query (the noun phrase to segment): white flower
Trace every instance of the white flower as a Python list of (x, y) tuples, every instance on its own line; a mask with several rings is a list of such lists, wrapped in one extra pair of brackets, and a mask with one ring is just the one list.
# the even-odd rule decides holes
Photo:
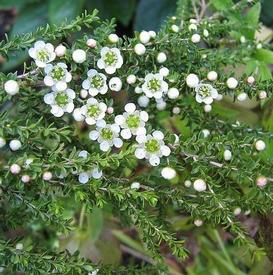
[(202, 103), (203, 102), (206, 104), (211, 104), (213, 101), (213, 99), (216, 99), (218, 95), (218, 94), (217, 90), (213, 88), (210, 84), (200, 84), (195, 87), (196, 95), (196, 100), (198, 103)]
[(122, 114), (124, 115), (117, 115), (115, 118), (115, 123), (121, 127), (122, 129), (120, 135), (125, 139), (129, 139), (134, 135), (145, 135), (146, 133), (145, 124), (148, 120), (149, 117), (147, 112), (143, 111), (136, 110), (136, 107), (134, 103), (129, 103), (125, 105), (125, 111), (127, 111)]
[(173, 24), (171, 27), (171, 30), (176, 33), (179, 32), (179, 27), (177, 25)]
[(51, 112), (54, 116), (59, 117), (61, 117), (65, 112), (70, 113), (73, 111), (74, 107), (73, 99), (75, 98), (75, 92), (71, 89), (67, 89), (64, 91), (54, 91), (45, 95), (44, 98), (44, 102), (49, 105), (51, 105)]
[(117, 92), (121, 90), (122, 86), (122, 82), (120, 78), (118, 77), (112, 77), (109, 82), (109, 86), (112, 91), (116, 91)]
[(75, 108), (73, 112), (73, 116), (76, 121), (83, 121), (85, 118), (82, 113), (81, 108)]
[(160, 68), (159, 73), (161, 75), (164, 77), (168, 76), (169, 74), (169, 69), (165, 67), (161, 67), (163, 68)]
[(169, 147), (165, 145), (164, 140), (164, 134), (160, 131), (155, 131), (150, 135), (140, 135), (136, 137), (137, 142), (139, 143), (135, 151), (135, 156), (139, 159), (148, 159), (150, 164), (153, 166), (157, 166), (160, 162), (160, 158), (163, 156), (169, 156), (171, 152)]
[(209, 104), (205, 104), (207, 105), (204, 105), (204, 111), (208, 113), (209, 112), (211, 112), (212, 108), (213, 107)]
[(86, 45), (91, 48), (95, 48), (97, 44), (97, 41), (94, 39), (91, 38), (86, 41)]
[(10, 167), (10, 172), (13, 174), (19, 174), (21, 170), (21, 167), (17, 164), (12, 164)]
[(178, 98), (179, 94), (179, 92), (177, 88), (173, 87), (169, 89), (167, 94), (170, 99), (174, 99)]
[(148, 98), (152, 98), (153, 97), (157, 99), (162, 98), (163, 94), (167, 93), (168, 89), (168, 83), (163, 80), (163, 76), (158, 73), (156, 74), (155, 74), (150, 73), (145, 76), (144, 84), (142, 85), (142, 89), (145, 94)]
[(36, 65), (39, 67), (45, 67), (47, 63), (49, 63), (54, 60), (56, 56), (53, 45), (50, 43), (46, 43), (43, 41), (37, 41), (36, 43), (35, 41), (34, 47), (30, 48), (28, 52), (31, 58), (32, 57), (35, 61)]
[(79, 64), (84, 62), (86, 59), (86, 52), (84, 50), (80, 49), (75, 49), (77, 50), (74, 50), (72, 54), (72, 58), (75, 63), (79, 63)]
[(14, 80), (9, 80), (7, 81), (6, 81), (4, 85), (4, 89), (8, 95), (12, 95), (12, 96), (18, 93), (19, 91), (19, 84)]
[(42, 180), (49, 181), (51, 180), (53, 176), (51, 172), (50, 171), (46, 171), (45, 173), (44, 171), (42, 178), (44, 179)]
[(45, 78), (44, 76), (44, 81), (45, 85), (51, 87), (53, 86), (53, 89), (59, 90), (63, 90), (62, 87), (63, 85), (65, 90), (67, 86), (66, 83), (70, 82), (72, 79), (72, 75), (68, 72), (67, 67), (68, 66), (64, 63), (57, 63), (56, 65), (48, 64), (46, 66), (44, 70), (46, 74)]
[(255, 80), (256, 79), (252, 76), (249, 76), (247, 79), (247, 83), (251, 85), (254, 84)]
[(108, 89), (107, 83), (106, 81), (107, 79), (105, 75), (101, 73), (97, 72), (98, 71), (94, 69), (90, 69), (87, 73), (88, 78), (83, 81), (82, 86), (84, 89), (88, 90), (90, 95), (93, 96), (95, 96), (100, 93), (100, 94), (104, 94), (107, 93)]
[(140, 183), (138, 182), (133, 182), (131, 185), (131, 189), (136, 189), (136, 190), (140, 188)]
[(259, 94), (259, 99), (263, 99), (267, 98), (267, 92), (265, 91), (260, 91)]
[(100, 144), (100, 149), (105, 152), (109, 150), (112, 146), (114, 146), (118, 148), (122, 147), (123, 143), (123, 141), (119, 138), (120, 128), (117, 124), (106, 124), (104, 120), (101, 120), (97, 126), (96, 130), (92, 130), (89, 134), (89, 138), (92, 140), (97, 140)]
[(134, 52), (138, 55), (140, 56), (145, 54), (146, 50), (146, 48), (143, 44), (139, 43), (135, 45), (134, 48)]
[(231, 160), (232, 156), (232, 152), (231, 151), (227, 149), (227, 150), (224, 151), (224, 160), (229, 161)]
[(96, 124), (97, 121), (102, 119), (106, 116), (105, 115), (107, 108), (106, 104), (102, 102), (100, 102), (96, 99), (95, 98), (91, 98), (87, 100), (87, 104), (81, 107), (81, 110), (82, 114), (85, 118), (86, 123), (90, 125), (92, 125)]
[(149, 30), (149, 34), (151, 38), (155, 38), (156, 36), (156, 32), (151, 30), (150, 32)]
[(100, 52), (101, 56), (101, 58), (97, 61), (97, 65), (99, 69), (104, 69), (107, 74), (113, 74), (117, 71), (115, 70), (121, 68), (121, 67), (123, 63), (123, 58), (120, 53), (120, 49), (116, 48), (103, 47)]

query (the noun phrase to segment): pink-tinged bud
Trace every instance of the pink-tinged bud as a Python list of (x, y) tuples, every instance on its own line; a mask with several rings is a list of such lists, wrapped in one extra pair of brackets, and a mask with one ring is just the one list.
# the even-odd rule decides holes
[(256, 181), (257, 186), (262, 187), (264, 187), (267, 183), (267, 178), (263, 176), (259, 176)]

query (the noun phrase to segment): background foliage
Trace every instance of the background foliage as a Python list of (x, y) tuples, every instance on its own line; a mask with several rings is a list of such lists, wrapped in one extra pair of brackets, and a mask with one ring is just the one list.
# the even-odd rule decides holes
[[(51, 0), (47, 1), (25, 0), (0, 0), (2, 26), (1, 35), (8, 31), (11, 37), (17, 34), (22, 34), (33, 31), (38, 27), (47, 24), (60, 24), (65, 18), (69, 21), (86, 9), (90, 11), (96, 8), (100, 11), (100, 17), (107, 19), (114, 17), (118, 19), (118, 34), (132, 34), (134, 30), (151, 29), (158, 30), (160, 26), (168, 16), (174, 14), (176, 7), (176, 0), (130, 0), (126, 1), (120, 0), (81, 0), (77, 1), (69, 0)], [(178, 263), (167, 255), (166, 260), (173, 274), (181, 274), (182, 270), (190, 274), (269, 274), (273, 266), (262, 251), (256, 255), (247, 254), (244, 248), (238, 249), (232, 242), (232, 236), (209, 226), (197, 228), (193, 225), (188, 217), (176, 217), (174, 213), (170, 213), (170, 219), (177, 219), (174, 224), (175, 230), (180, 231), (189, 237), (188, 247), (192, 253), (192, 257), (184, 263)], [(50, 247), (69, 248), (72, 252), (79, 248), (82, 255), (95, 260), (102, 260), (108, 264), (123, 262), (135, 262), (139, 263), (143, 261), (152, 262), (151, 257), (136, 237), (135, 229), (124, 230), (118, 227), (107, 209), (103, 211), (99, 208), (91, 213), (84, 227), (79, 226), (77, 230), (69, 237), (61, 240), (56, 236), (48, 236), (43, 241)], [(246, 122), (252, 126), (264, 126), (264, 128), (273, 132), (273, 121), (272, 102), (267, 102), (265, 106), (259, 106), (257, 102), (251, 101), (243, 105), (232, 104), (231, 100), (227, 98), (224, 103), (216, 107), (217, 112), (224, 117), (228, 116)], [(268, 50), (262, 50), (248, 62), (248, 69), (250, 73), (253, 66), (259, 64), (262, 79), (271, 79), (271, 71), (268, 65), (273, 63), (273, 54)], [(19, 52), (7, 61), (2, 60), (1, 71), (8, 72), (20, 67), (27, 58), (26, 52)], [(273, 26), (273, 0), (263, 0), (261, 8), (261, 19), (269, 28)], [(250, 15), (244, 19), (244, 23), (249, 26), (257, 24), (259, 19), (259, 8), (256, 7)], [(212, 1), (215, 8), (223, 11), (230, 2), (226, 1)], [(254, 232), (257, 225), (255, 219), (241, 218)], [(174, 121), (185, 135), (189, 129), (182, 123)], [(72, 217), (75, 208), (66, 207), (67, 217)], [(262, 35), (268, 35), (270, 40), (272, 36), (271, 30), (263, 30)], [(268, 149), (265, 154), (273, 154), (273, 143)], [(41, 224), (34, 224), (34, 230), (40, 230)], [(246, 30), (245, 35), (250, 37), (254, 35)], [(234, 21), (243, 19), (235, 16)], [(64, 202), (65, 207), (71, 202)], [(234, 29), (234, 36), (238, 35)]]

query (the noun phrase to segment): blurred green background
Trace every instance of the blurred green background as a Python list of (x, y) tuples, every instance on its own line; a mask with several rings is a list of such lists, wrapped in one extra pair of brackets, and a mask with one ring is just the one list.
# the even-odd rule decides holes
[[(99, 16), (105, 19), (110, 19), (114, 16), (117, 20), (117, 34), (132, 36), (135, 30), (158, 30), (166, 17), (175, 13), (176, 5), (176, 0), (47, 0), (0, 0), (0, 40), (4, 38), (5, 33), (12, 37), (17, 34), (22, 34), (33, 31), (38, 27), (47, 24), (59, 24), (66, 19), (70, 21), (84, 10), (90, 11), (96, 8), (99, 12)], [(253, 256), (243, 247), (239, 249), (232, 243), (232, 236), (222, 230), (219, 231), (205, 225), (199, 228), (193, 225), (190, 217), (183, 216), (175, 217), (170, 212), (170, 219), (174, 219), (173, 225), (175, 229), (187, 238), (187, 247), (190, 251), (191, 257), (183, 263), (177, 261), (169, 255), (166, 255), (166, 262), (171, 270), (171, 274), (213, 274), (218, 275), (232, 274), (236, 275), (245, 274), (259, 275), (273, 274), (272, 264), (261, 250)], [(74, 251), (79, 248), (83, 255), (95, 261), (102, 260), (106, 263), (127, 263), (153, 262), (138, 239), (135, 229), (121, 229), (113, 218), (100, 209), (96, 209), (89, 217), (84, 228), (80, 228), (67, 238), (61, 239), (53, 237), (47, 242), (48, 247), (65, 248)], [(273, 132), (273, 123), (272, 100), (267, 101), (264, 108), (258, 102), (250, 101), (240, 105), (232, 105), (227, 98), (224, 103), (215, 107), (220, 114), (244, 121), (251, 125), (262, 125), (266, 129)], [(261, 35), (272, 35), (271, 26), (273, 29), (273, 0), (263, 0), (262, 5), (261, 21), (270, 29), (263, 29)], [(27, 58), (26, 51), (10, 56), (10, 60), (4, 60), (0, 55), (0, 70), (6, 72), (12, 71), (20, 67)], [(254, 232), (257, 226), (257, 221), (242, 214), (240, 220)], [(66, 206), (67, 214), (73, 216), (73, 210)], [(269, 153), (273, 153), (273, 142), (271, 148)]]

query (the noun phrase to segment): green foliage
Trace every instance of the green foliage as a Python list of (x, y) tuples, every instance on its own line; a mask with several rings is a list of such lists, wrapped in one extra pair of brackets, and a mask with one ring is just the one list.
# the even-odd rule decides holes
[[(164, 26), (146, 46), (146, 54), (141, 56), (136, 55), (133, 49), (139, 41), (139, 34), (132, 38), (125, 37), (114, 45), (120, 49), (125, 64), (114, 74), (122, 79), (124, 91), (106, 95), (104, 99), (107, 105), (114, 108), (115, 114), (123, 112), (124, 102), (137, 102), (139, 95), (133, 92), (149, 72), (158, 72), (163, 65), (156, 61), (158, 52), (165, 52), (168, 58), (164, 64), (169, 70), (169, 75), (165, 77), (171, 87), (179, 88), (180, 96), (173, 100), (168, 97), (165, 111), (159, 111), (156, 101), (152, 101), (147, 108), (149, 115), (148, 133), (157, 128), (165, 132), (165, 141), (172, 151), (168, 158), (162, 158), (159, 168), (153, 168), (145, 162), (134, 157), (135, 145), (132, 141), (125, 141), (122, 149), (100, 152), (98, 144), (89, 140), (87, 130), (93, 126), (71, 120), (72, 116), (67, 114), (60, 118), (52, 116), (43, 99), (50, 89), (43, 85), (44, 71), (36, 67), (34, 62), (24, 65), (24, 73), (0, 74), (1, 87), (0, 92), (1, 113), (0, 118), (0, 136), (9, 141), (15, 138), (21, 140), (22, 146), (18, 152), (11, 152), (6, 145), (1, 151), (0, 191), (0, 264), (8, 273), (23, 272), (27, 274), (83, 274), (99, 269), (99, 274), (156, 274), (160, 272), (167, 274), (163, 250), (173, 258), (183, 260), (188, 256), (190, 250), (186, 246), (187, 236), (181, 233), (185, 227), (192, 229), (192, 221), (200, 220), (210, 227), (207, 231), (211, 239), (199, 234), (198, 240), (201, 248), (200, 261), (208, 261), (208, 269), (192, 269), (189, 274), (212, 273), (216, 270), (221, 274), (243, 274), (236, 264), (240, 261), (230, 256), (216, 228), (231, 236), (238, 245), (252, 251), (260, 251), (255, 245), (247, 229), (235, 215), (234, 210), (238, 208), (257, 216), (273, 213), (272, 186), (257, 187), (256, 179), (262, 175), (272, 182), (272, 133), (235, 121), (242, 110), (231, 112), (223, 103), (214, 103), (212, 113), (204, 113), (202, 105), (196, 102), (196, 91), (188, 86), (185, 80), (190, 73), (196, 73), (203, 82), (208, 82), (207, 73), (212, 70), (218, 70), (218, 80), (210, 83), (220, 94), (234, 101), (243, 91), (254, 103), (263, 89), (272, 97), (272, 82), (267, 65), (273, 63), (272, 54), (266, 46), (259, 50), (252, 36), (258, 25), (260, 8), (259, 4), (248, 5), (246, 0), (232, 6), (230, 1), (211, 1), (216, 13), (209, 18), (201, 16), (198, 12), (199, 6), (190, 6), (190, 2), (178, 5), (177, 17), (169, 19)], [(29, 49), (39, 38), (58, 46), (61, 40), (66, 41), (67, 53), (58, 59), (69, 65), (73, 78), (69, 84), (76, 92), (75, 106), (80, 106), (86, 101), (79, 96), (83, 78), (90, 68), (96, 68), (102, 46), (114, 47), (107, 36), (114, 32), (114, 21), (100, 21), (95, 10), (91, 15), (86, 12), (71, 22), (58, 25), (62, 18), (73, 18), (82, 7), (60, 1), (50, 1), (49, 16), (51, 23), (32, 32), (13, 36), (0, 43), (0, 54), (7, 57), (16, 51)], [(113, 235), (135, 252), (144, 254), (147, 265), (113, 267), (103, 263), (95, 264), (96, 260), (90, 261), (77, 252), (64, 250), (70, 245), (56, 246), (60, 238), (67, 238), (68, 244), (75, 241), (77, 250), (81, 245), (96, 247), (102, 239), (104, 232), (103, 224), (113, 219), (118, 230), (113, 230)], [(148, 29), (148, 22), (140, 18), (143, 14), (157, 27), (169, 11), (169, 1), (140, 1), (137, 14), (136, 27)], [(104, 172), (100, 179), (91, 178), (85, 185), (78, 182), (78, 174), (91, 169), (95, 165)], [(204, 43), (196, 44), (191, 41), (193, 32), (189, 29), (190, 21), (196, 9), (198, 14), (198, 31)], [(120, 20), (124, 24), (129, 23), (135, 0), (125, 3), (118, 1), (111, 10), (115, 15), (126, 4), (130, 12)], [(4, 84), (9, 78), (20, 82), (20, 93), (11, 97), (4, 90)], [(202, 192), (184, 185), (186, 179), (193, 181), (203, 179), (206, 183), (206, 190)], [(29, 183), (23, 183), (20, 176), (11, 172), (10, 168), (16, 162), (31, 179)], [(72, 52), (80, 48), (86, 52), (87, 60), (79, 65), (73, 61)], [(173, 167), (178, 174), (169, 182), (161, 174), (161, 169), (167, 166)], [(134, 226), (137, 230), (135, 239), (120, 232), (120, 228)], [(236, 89), (229, 89), (225, 83), (229, 77), (235, 75), (239, 81)], [(258, 139), (264, 140), (269, 149), (263, 153), (256, 151), (255, 144)], [(130, 86), (125, 80), (130, 73), (138, 76), (137, 83)], [(256, 83), (248, 84), (246, 70), (255, 73)], [(97, 47), (87, 47), (86, 40), (91, 37), (97, 41)], [(232, 150), (232, 158), (226, 161), (222, 154), (227, 149)], [(21, 227), (23, 231), (16, 240), (9, 235)], [(47, 180), (43, 177), (46, 171), (53, 172), (53, 179)], [(87, 150), (89, 154), (85, 159), (77, 154), (82, 150)], [(140, 189), (135, 189), (130, 186), (134, 182), (140, 182)], [(242, 34), (247, 37), (246, 44), (240, 41)], [(180, 27), (179, 32), (172, 31), (174, 24)], [(173, 107), (180, 108), (180, 113), (174, 114)], [(210, 129), (210, 135), (206, 137), (204, 129)], [(80, 37), (74, 34), (81, 31), (86, 32)], [(150, 15), (149, 5), (155, 7)], [(114, 114), (109, 114), (109, 119), (114, 120)], [(202, 35), (206, 29), (210, 36)], [(98, 2), (103, 8), (106, 2)], [(23, 250), (17, 245), (23, 242)], [(32, 164), (26, 164), (30, 158)], [(240, 67), (241, 71), (234, 71)], [(266, 125), (268, 129), (273, 125)]]

